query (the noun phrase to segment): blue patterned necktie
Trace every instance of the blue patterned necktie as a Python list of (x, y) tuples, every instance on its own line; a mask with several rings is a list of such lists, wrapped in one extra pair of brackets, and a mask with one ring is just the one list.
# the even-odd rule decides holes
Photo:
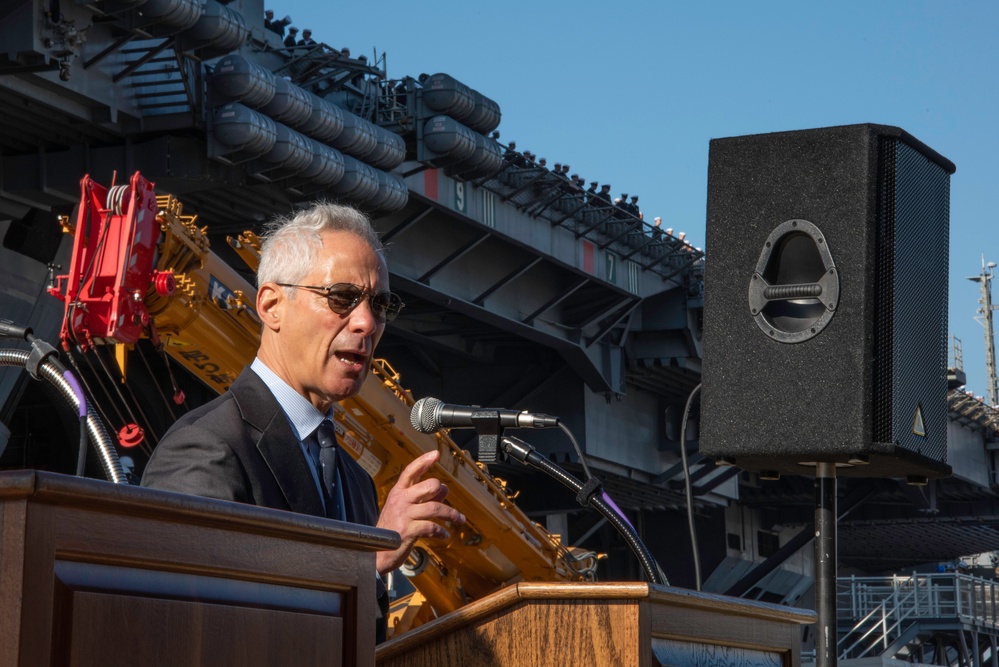
[(334, 426), (330, 420), (324, 419), (316, 430), (316, 435), (320, 448), (319, 459), (321, 483), (324, 491), (327, 518), (344, 519), (343, 512), (339, 502), (340, 494), (337, 485), (337, 444)]

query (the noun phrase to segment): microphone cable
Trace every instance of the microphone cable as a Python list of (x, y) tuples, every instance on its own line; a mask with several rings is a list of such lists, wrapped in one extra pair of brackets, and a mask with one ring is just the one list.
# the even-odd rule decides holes
[(693, 561), (695, 573), (695, 590), (701, 591), (701, 569), (693, 510), (693, 496), (689, 465), (686, 449), (686, 429), (692, 404), (695, 398), (699, 393), (702, 385), (699, 383), (691, 392), (687, 399), (681, 423), (680, 442), (680, 448), (683, 472), (688, 526), (691, 541)]
[(573, 446), (576, 452), (583, 469), (586, 481), (590, 481), (593, 477), (581, 448), (579, 444), (570, 429), (563, 423), (559, 421), (558, 426), (565, 434)]

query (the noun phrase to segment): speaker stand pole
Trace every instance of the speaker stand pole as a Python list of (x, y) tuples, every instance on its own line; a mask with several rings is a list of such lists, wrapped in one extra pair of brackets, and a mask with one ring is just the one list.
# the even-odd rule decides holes
[(816, 667), (837, 667), (837, 603), (836, 596), (837, 574), (837, 552), (836, 531), (837, 527), (836, 498), (836, 468), (834, 463), (819, 462), (816, 469), (815, 492), (815, 526), (816, 536), (814, 547), (817, 625), (816, 630)]

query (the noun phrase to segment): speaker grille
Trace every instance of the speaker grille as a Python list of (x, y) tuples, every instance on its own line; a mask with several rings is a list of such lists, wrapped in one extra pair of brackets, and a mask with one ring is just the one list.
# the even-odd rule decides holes
[[(879, 149), (883, 174), (880, 179), (877, 266), (879, 291), (875, 327), (874, 427), (875, 439), (941, 462), (946, 460), (946, 403), (937, 397), (946, 395), (947, 280), (949, 261), (949, 175), (945, 170), (897, 138), (881, 137)], [(913, 432), (918, 410), (926, 435)]]

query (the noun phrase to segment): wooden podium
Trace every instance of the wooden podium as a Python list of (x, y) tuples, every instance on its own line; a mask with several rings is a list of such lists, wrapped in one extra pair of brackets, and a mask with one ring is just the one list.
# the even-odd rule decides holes
[(379, 646), (376, 653), (378, 667), (457, 667), (471, 665), (478, 667), (533, 667), (539, 665), (575, 665), (620, 667), (694, 666), (765, 667), (800, 667), (801, 625), (814, 622), (815, 613), (786, 607), (640, 583), (571, 584), (565, 583), (521, 583), (497, 592)]
[(398, 536), (393, 532), (250, 506), (35, 471), (0, 472), (0, 667), (52, 665), (127, 667), (216, 665), (267, 666), (370, 665), (374, 664), (376, 604), (374, 551), (398, 546)]

